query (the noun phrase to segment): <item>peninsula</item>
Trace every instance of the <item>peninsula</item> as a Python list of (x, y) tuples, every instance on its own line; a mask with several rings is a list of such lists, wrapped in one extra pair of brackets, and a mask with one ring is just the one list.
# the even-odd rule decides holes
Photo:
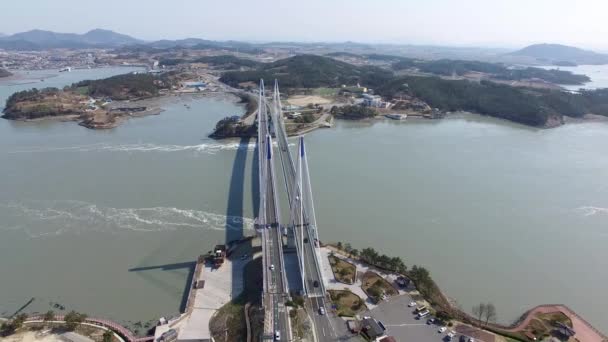
[(34, 89), (15, 93), (8, 98), (2, 117), (6, 119), (27, 121), (51, 118), (68, 121), (79, 121), (82, 126), (94, 129), (104, 129), (116, 127), (125, 118), (131, 116), (139, 116), (160, 113), (160, 108), (149, 108), (145, 106), (135, 106), (122, 101), (134, 101), (159, 96), (163, 90), (170, 88), (174, 81), (171, 72), (158, 77), (152, 75), (135, 73), (116, 76), (100, 80), (87, 80), (76, 83), (63, 89), (54, 88)]

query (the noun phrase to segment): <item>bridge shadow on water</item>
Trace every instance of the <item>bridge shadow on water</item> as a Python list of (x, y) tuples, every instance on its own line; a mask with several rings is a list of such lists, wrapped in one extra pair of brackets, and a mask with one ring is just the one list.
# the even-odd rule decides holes
[(173, 292), (174, 290), (173, 286), (160, 280), (152, 274), (146, 273), (146, 271), (154, 271), (159, 270), (164, 271), (187, 270), (188, 273), (181, 299), (179, 309), (180, 312), (185, 312), (190, 289), (194, 275), (196, 263), (194, 260), (190, 262), (185, 262), (152, 266), (137, 267), (127, 270), (130, 272), (135, 272), (149, 283), (154, 285), (169, 292)]
[[(245, 236), (243, 216), (245, 215), (244, 207), (245, 197), (245, 183), (248, 153), (250, 153), (249, 149), (250, 137), (242, 137), (233, 162), (227, 202), (225, 236), (225, 241), (228, 245), (231, 242), (243, 239)], [(259, 201), (257, 193), (258, 189), (258, 177), (257, 144), (253, 154), (251, 180), (252, 187), (251, 192), (253, 207), (253, 217), (257, 216), (257, 209), (259, 205)], [(242, 285), (239, 279), (243, 279), (242, 270), (233, 267), (232, 274), (233, 284), (231, 290), (233, 294), (242, 290)]]

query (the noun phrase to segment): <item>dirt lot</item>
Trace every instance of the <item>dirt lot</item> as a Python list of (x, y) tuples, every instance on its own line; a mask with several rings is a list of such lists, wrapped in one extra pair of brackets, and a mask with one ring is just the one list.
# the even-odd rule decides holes
[(309, 103), (318, 104), (328, 104), (332, 102), (332, 101), (326, 98), (320, 96), (308, 95), (295, 95), (290, 97), (289, 97), (287, 101), (288, 103), (297, 106), (305, 106), (309, 104)]

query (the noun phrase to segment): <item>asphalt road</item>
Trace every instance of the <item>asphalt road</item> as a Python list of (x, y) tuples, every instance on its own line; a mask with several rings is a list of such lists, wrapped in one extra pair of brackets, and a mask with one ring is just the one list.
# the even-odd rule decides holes
[[(322, 274), (317, 262), (316, 257), (314, 238), (307, 225), (302, 230), (302, 220), (308, 224), (307, 213), (303, 210), (302, 217), (296, 216), (296, 243), (300, 245), (305, 241), (303, 250), (304, 264), (304, 283), (306, 288), (307, 298), (307, 306), (318, 341), (336, 341), (349, 334), (345, 326), (345, 322), (339, 318), (333, 316), (327, 309), (329, 307), (325, 299), (325, 294), (322, 286), (323, 282)], [(296, 167), (290, 153), (285, 132), (281, 129), (282, 125), (275, 125), (276, 133), (284, 176), (287, 183), (288, 198), (291, 203), (296, 195), (295, 181), (296, 177)], [(302, 197), (298, 196), (293, 203), (295, 208), (299, 208)], [(325, 308), (326, 314), (321, 316), (319, 312), (321, 307)]]
[(264, 159), (259, 161), (261, 169), (260, 174), (265, 176), (262, 188), (263, 193), (261, 197), (263, 203), (259, 203), (263, 208), (262, 217), (260, 221), (264, 226), (264, 231), (263, 235), (265, 248), (266, 258), (267, 289), (267, 294), (271, 299), (267, 304), (266, 310), (272, 310), (273, 323), (273, 334), (280, 332), (281, 340), (289, 340), (291, 333), (289, 326), (289, 317), (285, 305), (287, 287), (285, 286), (284, 277), (282, 242), (282, 236), (280, 232), (276, 191), (272, 145), (271, 138), (267, 135), (268, 127), (267, 117), (264, 116), (259, 119), (259, 126), (258, 147), (261, 152), (259, 156)]

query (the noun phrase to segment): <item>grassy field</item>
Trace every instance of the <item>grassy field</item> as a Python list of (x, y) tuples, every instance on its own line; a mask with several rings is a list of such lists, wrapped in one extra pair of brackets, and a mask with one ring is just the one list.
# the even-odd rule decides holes
[(329, 290), (330, 297), (332, 301), (336, 306), (337, 314), (339, 316), (347, 316), (351, 317), (357, 315), (355, 314), (368, 310), (362, 299), (353, 293), (347, 290)]
[(348, 284), (353, 284), (355, 280), (356, 274), (356, 269), (355, 265), (334, 256), (329, 256), (329, 260), (335, 279), (340, 282)]
[(377, 302), (381, 300), (382, 295), (392, 296), (398, 294), (398, 292), (388, 281), (384, 279), (374, 272), (368, 271), (363, 275), (362, 284), (362, 289), (373, 299)]

